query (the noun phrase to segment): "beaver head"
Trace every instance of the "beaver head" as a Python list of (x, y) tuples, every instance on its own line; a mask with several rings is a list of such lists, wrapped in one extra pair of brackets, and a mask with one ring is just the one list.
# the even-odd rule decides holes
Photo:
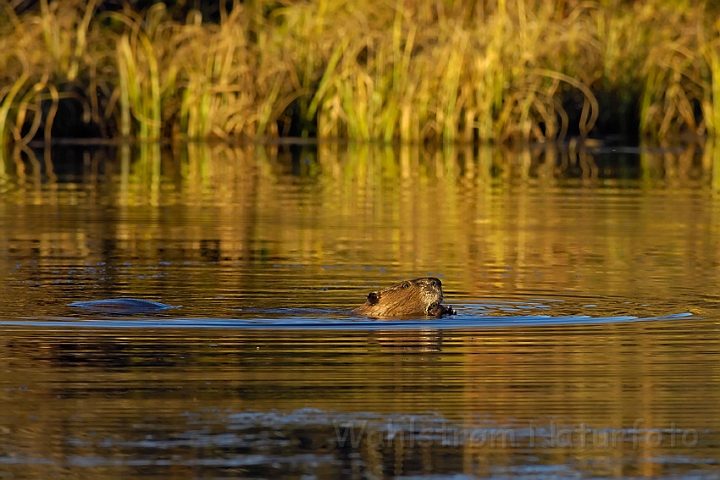
[(426, 277), (401, 282), (378, 291), (371, 292), (367, 297), (365, 304), (353, 310), (353, 313), (374, 318), (400, 318), (429, 316), (440, 317), (445, 314), (455, 314), (454, 309), (440, 305), (443, 299), (442, 285), (439, 279), (432, 277)]

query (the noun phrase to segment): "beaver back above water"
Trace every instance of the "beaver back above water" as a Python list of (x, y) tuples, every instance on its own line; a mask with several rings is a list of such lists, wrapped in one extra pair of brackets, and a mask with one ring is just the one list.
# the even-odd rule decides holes
[(173, 308), (175, 307), (161, 303), (148, 300), (132, 298), (115, 298), (113, 299), (106, 299), (74, 302), (69, 304), (70, 307), (89, 309), (90, 311), (114, 315), (129, 315), (154, 313)]
[(432, 277), (426, 277), (401, 282), (378, 291), (371, 292), (368, 296), (365, 304), (352, 310), (353, 314), (376, 318), (401, 318), (431, 316), (439, 318), (445, 315), (453, 315), (457, 312), (449, 306), (441, 305), (443, 299), (442, 284), (439, 279)]

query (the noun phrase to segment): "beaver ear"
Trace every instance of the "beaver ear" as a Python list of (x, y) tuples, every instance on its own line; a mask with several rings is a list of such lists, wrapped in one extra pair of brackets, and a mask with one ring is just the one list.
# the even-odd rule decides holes
[(367, 296), (367, 300), (370, 305), (374, 305), (378, 303), (379, 299), (379, 296), (377, 292), (372, 292)]

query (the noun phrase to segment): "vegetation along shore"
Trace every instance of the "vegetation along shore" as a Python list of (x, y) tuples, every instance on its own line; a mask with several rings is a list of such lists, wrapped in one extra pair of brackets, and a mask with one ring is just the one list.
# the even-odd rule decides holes
[(622, 136), (670, 139), (680, 136), (715, 135), (720, 129), (720, 15), (699, 1), (657, 0), (651, 2), (551, 0), (453, 1), (390, 0), (378, 2), (343, 0), (221, 2), (212, 17), (195, 10), (180, 11), (176, 5), (148, 2), (143, 6), (93, 0), (37, 1), (21, 12), (10, 0), (0, 0), (0, 148), (60, 137), (94, 137), (143, 140), (172, 139), (264, 140), (287, 136), (411, 142), (534, 141), (561, 140), (568, 136)]

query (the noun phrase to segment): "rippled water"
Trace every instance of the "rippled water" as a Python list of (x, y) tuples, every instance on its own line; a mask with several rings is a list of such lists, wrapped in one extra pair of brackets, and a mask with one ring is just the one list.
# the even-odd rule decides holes
[[(516, 477), (520, 478), (615, 477), (716, 478), (720, 459), (720, 357), (719, 353), (720, 199), (712, 187), (712, 171), (694, 156), (664, 152), (636, 157), (586, 153), (580, 162), (561, 153), (557, 165), (541, 155), (514, 158), (495, 151), (422, 152), (326, 147), (276, 154), (271, 150), (192, 146), (170, 151), (101, 150), (74, 156), (55, 154), (54, 169), (21, 156), (0, 182), (0, 271), (2, 278), (0, 321), (0, 470), (8, 478), (229, 478)], [(459, 314), (445, 319), (369, 320), (349, 314), (370, 291), (406, 278), (429, 275), (442, 278), (446, 300)], [(69, 307), (70, 302), (124, 296), (160, 301), (174, 307), (154, 314), (110, 315)], [(631, 165), (624, 173), (612, 165)]]

